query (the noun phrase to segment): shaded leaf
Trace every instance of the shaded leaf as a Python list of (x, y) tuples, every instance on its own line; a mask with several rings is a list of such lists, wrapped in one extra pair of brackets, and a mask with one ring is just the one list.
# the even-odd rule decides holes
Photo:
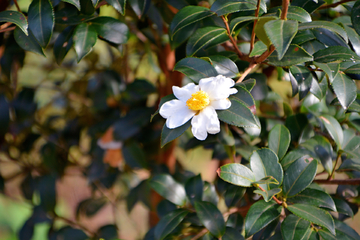
[(329, 133), (330, 135), (336, 143), (338, 147), (338, 148), (342, 148), (343, 136), (343, 131), (338, 121), (333, 117), (329, 115), (324, 115), (319, 117), (322, 121), (322, 122)]
[(182, 135), (191, 125), (191, 118), (189, 121), (179, 127), (172, 129), (170, 129), (164, 124), (161, 134), (161, 147), (163, 147), (168, 143), (172, 141)]
[(201, 201), (202, 199), (204, 185), (200, 174), (197, 175), (189, 179), (188, 179), (185, 185), (186, 195), (187, 193), (188, 198), (193, 205), (195, 201)]
[(323, 191), (311, 188), (307, 188), (298, 194), (293, 197), (287, 199), (288, 202), (295, 203), (299, 203), (313, 206), (317, 207), (321, 207), (331, 209), (332, 211), (336, 211), (336, 207), (334, 202), (332, 198), (328, 194)]
[(186, 192), (184, 187), (180, 184), (175, 181), (170, 175), (166, 174), (158, 174), (160, 175), (155, 175), (151, 180), (150, 182), (150, 186), (158, 193), (165, 198), (175, 204), (181, 206), (185, 204), (186, 202)]
[(360, 238), (359, 234), (352, 228), (350, 227), (345, 223), (336, 219), (334, 219), (336, 231), (336, 235), (339, 239), (343, 237), (344, 239), (355, 240), (359, 240)]
[(356, 89), (357, 90), (355, 82), (350, 78), (346, 75), (342, 73), (338, 73), (335, 77), (332, 83), (331, 82), (334, 91), (341, 105), (344, 109), (347, 109), (350, 105), (355, 99), (356, 99), (357, 95)]
[(99, 17), (91, 21), (92, 25), (101, 38), (102, 38), (110, 42), (117, 44), (122, 44), (127, 42), (129, 35), (129, 30), (126, 24), (114, 18), (110, 17)]
[(15, 27), (17, 28), (14, 31), (14, 37), (17, 44), (22, 48), (27, 51), (29, 51), (45, 56), (43, 50), (35, 38), (30, 30), (29, 31), (28, 35), (26, 35), (19, 27)]
[(340, 62), (345, 61), (351, 61), (360, 60), (360, 57), (357, 56), (356, 53), (345, 47), (341, 46), (332, 46), (325, 49), (317, 51), (313, 56), (314, 56), (314, 61), (320, 63)]
[(289, 214), (284, 220), (281, 225), (281, 230), (284, 240), (302, 240), (307, 231), (309, 231), (310, 227), (310, 222), (307, 221), (296, 216), (297, 215)]
[(200, 220), (204, 225), (210, 232), (213, 235), (217, 237), (222, 237), (220, 236), (224, 235), (226, 226), (225, 225), (224, 219), (222, 214), (217, 207), (213, 204), (209, 202), (200, 201), (196, 201), (194, 206), (197, 214)]
[(212, 5), (210, 10), (214, 12), (219, 16), (220, 16), (231, 13), (241, 11), (255, 10), (256, 8), (256, 1), (252, 0), (216, 0)]
[(10, 10), (6, 10), (8, 11), (4, 11), (0, 12), (0, 22), (9, 22), (13, 23), (23, 31), (25, 35), (28, 35), (28, 23), (25, 16), (21, 12)]
[(244, 240), (244, 238), (241, 234), (240, 232), (235, 229), (230, 227), (226, 227), (225, 233), (222, 237), (222, 240)]
[(322, 0), (293, 0), (291, 3), (292, 6), (296, 6), (300, 7), (304, 9), (308, 12), (311, 13), (315, 11), (318, 8), (326, 2)]
[(144, 151), (141, 147), (139, 143), (135, 141), (129, 141), (124, 144), (122, 149), (122, 153), (124, 158), (127, 165), (134, 169), (139, 168), (145, 168), (147, 167), (146, 156)]
[(219, 75), (222, 75), (226, 77), (231, 78), (235, 77), (239, 75), (239, 71), (237, 65), (230, 59), (226, 57), (219, 55), (212, 55), (214, 56), (209, 56), (210, 62), (215, 69)]
[(279, 159), (282, 159), (284, 155), (285, 155), (290, 144), (291, 138), (291, 136), (289, 130), (283, 125), (278, 124), (273, 127), (269, 133), (268, 142), (269, 148), (273, 150), (277, 155)]
[(267, 49), (267, 46), (261, 41), (257, 41), (254, 46), (254, 47), (249, 56), (250, 57), (251, 57), (263, 54)]
[(177, 62), (174, 68), (174, 70), (181, 72), (195, 82), (198, 83), (200, 79), (205, 78), (216, 76), (218, 75), (218, 74), (214, 67), (208, 62), (202, 59), (190, 57), (186, 58), (184, 58)]
[(351, 15), (350, 13), (351, 18), (351, 22), (356, 32), (360, 35), (360, 16), (359, 18), (360, 12), (360, 2), (358, 1), (356, 1), (356, 2), (351, 9)]
[(277, 51), (274, 51), (268, 58), (268, 62), (270, 65), (279, 66), (290, 66), (314, 60), (312, 59), (314, 58), (301, 47), (297, 45), (291, 44), (285, 54), (281, 60), (278, 60), (278, 56)]
[(290, 132), (292, 141), (298, 141), (299, 138), (303, 130), (306, 126), (308, 124), (308, 120), (305, 114), (297, 114), (295, 115), (294, 115), (287, 117), (285, 124), (285, 125), (288, 129)]
[(336, 206), (337, 212), (344, 214), (350, 217), (354, 217), (354, 213), (353, 211), (346, 200), (338, 198), (333, 198), (334, 201)]
[(70, 3), (71, 4), (77, 8), (77, 10), (81, 11), (79, 10), (81, 10), (80, 1), (81, 0), (61, 0), (64, 2)]
[(188, 211), (183, 209), (178, 209), (169, 213), (162, 218), (160, 220), (156, 225), (154, 235), (155, 233), (155, 239), (160, 240), (164, 239), (168, 234), (169, 234), (178, 226), (188, 213)]
[(225, 181), (239, 186), (249, 187), (254, 181), (255, 183), (255, 176), (253, 172), (250, 169), (243, 165), (235, 163), (231, 164), (227, 164), (220, 167), (217, 171), (219, 177)]
[(132, 0), (128, 2), (138, 17), (139, 19), (146, 13), (149, 8), (151, 1), (152, 0)]
[(87, 23), (80, 23), (75, 29), (73, 34), (73, 38), (75, 51), (77, 55), (77, 61), (80, 62), (82, 58), (89, 54), (96, 42), (97, 38), (97, 33), (95, 28), (91, 25)]
[(310, 29), (319, 28), (324, 28), (336, 33), (342, 37), (347, 43), (348, 39), (346, 32), (342, 27), (335, 23), (327, 21), (311, 21), (313, 22), (300, 23), (298, 27), (298, 31)]
[(60, 33), (55, 42), (53, 47), (55, 59), (58, 65), (59, 64), (60, 65), (68, 52), (71, 48), (73, 44), (73, 40), (72, 36), (74, 28), (70, 26), (68, 27)]
[(120, 14), (124, 15), (125, 13), (126, 0), (106, 0), (109, 4), (115, 8)]

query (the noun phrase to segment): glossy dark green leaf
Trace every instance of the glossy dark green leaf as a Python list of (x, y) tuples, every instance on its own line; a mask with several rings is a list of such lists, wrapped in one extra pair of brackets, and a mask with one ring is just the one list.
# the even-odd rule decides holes
[(54, 54), (56, 62), (60, 65), (68, 52), (71, 48), (73, 44), (73, 40), (72, 35), (74, 28), (71, 26), (69, 26), (60, 33), (55, 42), (54, 45), (53, 50), (54, 48)]
[(117, 44), (122, 44), (127, 42), (129, 34), (129, 30), (126, 24), (114, 18), (110, 17), (99, 17), (91, 21), (92, 25), (95, 29), (100, 37), (110, 42)]
[(186, 123), (185, 124), (173, 129), (170, 129), (164, 124), (161, 134), (161, 147), (163, 147), (168, 143), (172, 141), (182, 135), (191, 125), (191, 120), (190, 120)]
[(358, 56), (360, 53), (360, 37), (354, 29), (355, 28), (350, 27), (345, 24), (342, 24), (348, 36), (350, 42), (352, 46), (352, 47), (357, 54)]
[(320, 237), (321, 235), (321, 239), (326, 240), (337, 240), (338, 238), (334, 235), (325, 229), (319, 229), (318, 233), (319, 235)]
[[(302, 22), (311, 22), (312, 20), (311, 16), (310, 15), (307, 11), (300, 7), (291, 5), (291, 6), (288, 7), (287, 19), (295, 20), (301, 23)], [(267, 13), (267, 15), (270, 15), (271, 13), (275, 14), (283, 7), (279, 6), (277, 7), (271, 8)]]
[(200, 201), (202, 200), (203, 190), (204, 185), (200, 174), (197, 175), (189, 179), (188, 179), (185, 185), (186, 195), (187, 193), (188, 198), (193, 205), (195, 201)]
[(305, 127), (308, 123), (308, 119), (307, 119), (306, 115), (302, 114), (298, 114), (294, 115), (287, 117), (285, 124), (285, 125), (288, 129), (290, 132), (292, 141), (298, 141), (300, 135)]
[(170, 175), (166, 174), (158, 174), (160, 175), (156, 175), (151, 179), (150, 184), (150, 186), (158, 193), (166, 199), (177, 205), (183, 206), (186, 202), (186, 192), (184, 186), (176, 182)]
[(277, 55), (279, 60), (281, 60), (285, 54), (289, 47), (292, 40), (297, 32), (298, 26), (298, 22), (293, 20), (281, 20), (280, 19), (276, 20), (268, 21), (264, 26), (267, 35), (270, 40), (275, 47), (277, 51)]
[(326, 46), (322, 43), (317, 40), (311, 40), (301, 44), (301, 46), (302, 48), (311, 55), (318, 51), (326, 48)]
[(322, 100), (326, 95), (328, 88), (328, 82), (325, 76), (325, 74), (319, 81), (314, 78), (312, 78), (312, 82), (310, 90), (310, 92), (320, 100)]
[(347, 109), (350, 105), (356, 98), (357, 94), (356, 90), (357, 90), (355, 82), (345, 74), (341, 73), (338, 73), (335, 77), (332, 83), (332, 86), (335, 93), (341, 105), (344, 109)]
[(356, 149), (360, 146), (360, 136), (358, 136), (356, 135), (356, 131), (350, 128), (349, 129), (345, 129), (343, 132), (343, 137), (344, 135), (342, 147), (344, 151), (352, 151)]
[(312, 32), (311, 30), (305, 30), (303, 31), (298, 31), (294, 38), (292, 42), (294, 44), (300, 45), (306, 42), (316, 39), (316, 38)]
[(144, 151), (141, 147), (140, 144), (134, 141), (127, 141), (123, 146), (122, 151), (125, 161), (130, 167), (134, 169), (139, 168), (145, 168), (147, 167), (146, 156)]
[(204, 183), (204, 187), (202, 200), (204, 201), (214, 203), (212, 204), (217, 205), (219, 200), (219, 196), (218, 195), (215, 187), (214, 184), (210, 183), (205, 181)]
[(120, 14), (125, 15), (125, 12), (126, 0), (106, 0), (109, 4), (115, 8)]
[(250, 92), (242, 85), (236, 84), (235, 87), (238, 91), (237, 93), (230, 96), (229, 99), (234, 99), (242, 103), (247, 107), (255, 114), (256, 109), (255, 102), (255, 101)]
[(232, 214), (230, 214), (226, 222), (226, 226), (231, 227), (239, 231), (240, 232), (242, 231), (244, 223), (244, 220), (240, 213), (234, 213)]
[(317, 160), (310, 160), (306, 158), (300, 158), (295, 161), (285, 170), (283, 184), (283, 194), (288, 197), (293, 196), (302, 191), (311, 183), (315, 176), (317, 168)]
[(117, 233), (118, 229), (116, 225), (109, 224), (104, 226), (103, 226), (98, 229), (97, 231), (97, 235), (101, 240), (101, 238), (105, 239), (109, 239), (118, 240), (117, 236), (119, 235)]
[(351, 10), (351, 21), (354, 28), (356, 32), (360, 35), (360, 18), (358, 17), (360, 14), (360, 2), (358, 1), (356, 1), (356, 2), (353, 6)]
[(230, 24), (230, 28), (232, 35), (238, 25), (242, 23), (250, 21), (255, 21), (253, 20), (258, 19), (258, 17), (250, 16), (240, 16), (242, 17), (238, 17), (231, 20)]
[(85, 232), (79, 229), (76, 229), (69, 226), (66, 226), (61, 228), (55, 232), (52, 232), (51, 235), (50, 239), (66, 239), (87, 240), (88, 238), (88, 237)]
[(17, 28), (14, 31), (14, 36), (15, 40), (20, 47), (27, 51), (29, 51), (45, 56), (44, 52), (42, 48), (35, 38), (31, 31), (29, 29), (28, 35), (24, 35), (26, 34), (18, 27), (15, 27)]
[(80, 0), (80, 5), (81, 7), (80, 12), (85, 15), (90, 15), (94, 14), (95, 10), (95, 8), (93, 2), (93, 1), (97, 1), (95, 0)]
[(244, 238), (241, 234), (240, 232), (235, 229), (230, 227), (226, 227), (225, 233), (222, 237), (222, 240), (244, 240)]
[(149, 0), (132, 0), (127, 2), (129, 3), (129, 4), (132, 8), (138, 17), (140, 19), (147, 11), (148, 10), (151, 3), (151, 1)]
[(278, 18), (274, 16), (265, 16), (258, 18), (254, 30), (254, 32), (257, 38), (261, 41), (268, 47), (271, 45), (271, 42), (266, 32), (265, 28), (265, 24), (270, 21), (277, 20)]
[(266, 227), (262, 229), (253, 235), (252, 238), (254, 240), (259, 240), (270, 239), (268, 240), (276, 239), (281, 239), (280, 224), (279, 225), (280, 220), (281, 219), (277, 218), (266, 226)]
[(198, 83), (200, 79), (205, 78), (216, 76), (218, 75), (217, 72), (213, 66), (208, 62), (202, 59), (190, 57), (188, 58), (184, 58), (178, 62), (177, 63), (174, 68), (174, 70), (181, 72), (195, 82)]
[(9, 10), (5, 11), (0, 12), (0, 22), (9, 22), (13, 23), (21, 29), (25, 34), (26, 35), (28, 35), (28, 23), (25, 16), (21, 12)]
[(54, 24), (54, 13), (52, 5), (49, 0), (35, 0), (31, 2), (29, 7), (28, 14), (29, 29), (30, 29), (35, 37), (42, 48), (45, 48), (48, 44), (52, 35)]
[(257, 41), (254, 46), (254, 47), (249, 56), (250, 57), (251, 57), (263, 54), (267, 49), (267, 46), (261, 41)]
[(350, 217), (354, 217), (354, 213), (353, 211), (346, 200), (338, 198), (333, 198), (334, 201), (336, 206), (337, 212), (344, 214)]
[(247, 238), (259, 231), (263, 228), (265, 227), (280, 216), (282, 210), (282, 206), (273, 201), (267, 202), (260, 200), (251, 206), (246, 216), (245, 221), (245, 237)]
[(340, 164), (339, 170), (350, 170), (359, 171), (360, 173), (360, 159), (346, 159), (346, 161), (345, 159), (341, 165)]
[(214, 56), (209, 56), (210, 62), (215, 69), (219, 75), (221, 75), (225, 76), (229, 78), (233, 78), (239, 76), (239, 71), (237, 65), (230, 59), (226, 57), (219, 55), (212, 55)]
[[(141, 181), (138, 185), (132, 188), (131, 189), (128, 194), (126, 198), (127, 209), (129, 213), (130, 212), (131, 212), (137, 202), (140, 201), (146, 206), (150, 208), (150, 200), (149, 198), (151, 189), (150, 188), (149, 182), (146, 178), (146, 180)], [(174, 205), (174, 209), (176, 209), (176, 205), (173, 204)], [(168, 200), (163, 200), (168, 202), (171, 204)], [(159, 203), (158, 207), (161, 204)], [(159, 216), (161, 217), (160, 213)]]
[(288, 205), (287, 209), (299, 217), (316, 224), (323, 227), (327, 228), (332, 234), (335, 234), (335, 225), (332, 217), (328, 212), (313, 206), (301, 204), (296, 204), (292, 205)]
[[(278, 159), (277, 155), (271, 150), (266, 148), (262, 148), (262, 149), (255, 151), (250, 157), (250, 165), (251, 169), (255, 176), (255, 180), (258, 181), (261, 179), (266, 177), (271, 176), (277, 180), (278, 184), (282, 184), (283, 175), (283, 171)], [(269, 190), (278, 186), (274, 184), (261, 184), (262, 188), (266, 189), (264, 190)]]
[(345, 30), (339, 25), (335, 23), (327, 21), (311, 21), (313, 22), (300, 23), (298, 27), (298, 31), (310, 29), (319, 28), (324, 28), (336, 33), (342, 37), (346, 42), (348, 41), (348, 37)]
[(332, 83), (335, 77), (339, 72), (340, 68), (340, 65), (337, 63), (326, 63), (314, 62), (314, 65), (323, 70), (326, 74), (330, 82), (331, 83)]
[(196, 31), (189, 39), (186, 46), (186, 52), (187, 56), (191, 56), (195, 54), (201, 49), (204, 48), (204, 49), (212, 47), (224, 42), (228, 40), (229, 39), (225, 29), (221, 27), (209, 26), (207, 27), (201, 28)]
[(253, 172), (250, 169), (243, 165), (235, 163), (231, 164), (227, 164), (220, 167), (217, 171), (219, 177), (225, 181), (236, 185), (246, 187), (250, 187), (255, 180), (255, 176)]
[(226, 226), (225, 225), (224, 219), (222, 214), (217, 207), (213, 204), (209, 202), (200, 201), (196, 201), (194, 206), (197, 214), (200, 220), (203, 224), (209, 231), (211, 234), (217, 237), (222, 237), (220, 236), (224, 235)]
[(214, 12), (209, 11), (209, 9), (204, 7), (198, 6), (189, 6), (182, 8), (175, 16), (172, 21), (169, 28), (169, 34), (171, 39), (173, 39), (174, 35), (179, 31), (185, 27), (195, 23), (201, 20), (211, 16), (215, 14)]
[(328, 194), (323, 191), (311, 188), (307, 188), (298, 194), (293, 197), (287, 199), (288, 202), (293, 203), (299, 203), (313, 206), (317, 207), (321, 207), (329, 209), (333, 210), (331, 211), (336, 211), (336, 207), (334, 202), (332, 198)]
[(92, 49), (96, 42), (97, 38), (97, 33), (95, 28), (91, 25), (87, 23), (80, 23), (75, 29), (73, 34), (73, 38), (75, 51), (77, 55), (77, 61), (80, 62), (82, 58), (86, 56)]
[(285, 54), (281, 60), (278, 60), (276, 49), (268, 58), (268, 62), (270, 65), (279, 66), (290, 66), (314, 60), (312, 59), (314, 58), (301, 47), (297, 45), (291, 44)]
[(360, 59), (356, 54), (356, 53), (345, 47), (341, 46), (333, 46), (319, 51), (314, 54), (314, 62), (325, 63), (345, 61), (351, 61), (360, 60)]
[(326, 2), (322, 0), (315, 0), (317, 1), (311, 0), (295, 0), (291, 2), (292, 7), (293, 6), (297, 6), (302, 8), (306, 10), (307, 12), (312, 13), (314, 11)]
[(310, 90), (313, 77), (311, 71), (307, 68), (303, 66), (291, 66), (290, 69), (290, 78), (294, 77), (297, 83), (299, 92), (299, 98), (300, 100), (304, 98), (308, 93)]
[(354, 240), (359, 240), (360, 238), (359, 234), (352, 228), (350, 227), (345, 223), (336, 219), (334, 219), (336, 231), (336, 237), (337, 235), (338, 239)]
[(284, 155), (285, 155), (290, 144), (291, 138), (290, 132), (289, 131), (284, 125), (278, 124), (273, 127), (269, 133), (268, 142), (269, 148), (273, 150), (277, 155), (279, 159), (282, 159)]
[(329, 115), (324, 115), (319, 117), (322, 121), (322, 122), (329, 133), (330, 135), (336, 143), (338, 147), (338, 148), (342, 148), (343, 136), (343, 131), (338, 121), (333, 117)]
[(310, 229), (310, 222), (307, 221), (296, 216), (297, 215), (289, 214), (284, 220), (281, 224), (281, 229), (282, 235), (284, 240), (302, 240), (307, 231)]
[(246, 188), (240, 187), (235, 185), (229, 184), (230, 185), (226, 188), (226, 192), (224, 194), (225, 203), (227, 207), (229, 207), (236, 206), (239, 201), (241, 200), (244, 195), (246, 191)]
[(39, 194), (39, 195), (41, 202), (41, 207), (48, 212), (54, 211), (54, 209), (56, 205), (56, 177), (53, 175), (45, 175), (38, 177), (36, 180), (36, 189)]
[(225, 110), (218, 110), (217, 113), (220, 120), (232, 125), (234, 125), (240, 127), (246, 127), (259, 128), (260, 125), (253, 114), (249, 108), (245, 106), (242, 102), (238, 101), (235, 99), (230, 99), (231, 103), (231, 107)]
[(188, 211), (184, 209), (178, 209), (169, 213), (162, 218), (160, 220), (157, 224), (155, 228), (155, 232), (154, 232), (156, 240), (160, 240), (165, 239), (165, 237), (173, 231), (181, 222), (186, 216), (188, 213)]
[(95, 18), (97, 17), (94, 15), (87, 15), (83, 14), (80, 12), (75, 8), (67, 7), (68, 8), (64, 8), (57, 11), (55, 17), (55, 23), (58, 24), (73, 25), (77, 25)]
[(212, 5), (210, 10), (214, 12), (219, 16), (220, 16), (231, 13), (242, 11), (255, 10), (256, 8), (256, 1), (252, 0), (216, 0)]
[(313, 158), (313, 153), (306, 149), (298, 148), (296, 149), (291, 151), (282, 159), (281, 163), (283, 167), (284, 171), (285, 170), (294, 162), (298, 159), (301, 158), (306, 158), (310, 159)]
[(81, 7), (80, 4), (80, 0), (63, 0), (61, 1), (66, 2), (72, 4), (74, 6), (80, 11)]
[(262, 196), (265, 201), (268, 202), (274, 197), (272, 196), (274, 196), (282, 191), (282, 189), (278, 188), (272, 188), (274, 189), (264, 191), (260, 190), (254, 190), (254, 193), (256, 193)]

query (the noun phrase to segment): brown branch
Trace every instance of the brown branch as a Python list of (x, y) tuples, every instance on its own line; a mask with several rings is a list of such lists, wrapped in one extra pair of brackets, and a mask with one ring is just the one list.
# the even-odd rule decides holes
[(15, 29), (17, 27), (13, 26), (15, 27), (4, 28), (6, 29), (0, 29), (0, 33), (5, 32), (11, 31)]
[(195, 240), (200, 238), (208, 232), (209, 231), (205, 228), (203, 229), (193, 237), (189, 240)]
[(99, 7), (109, 4), (104, 0), (100, 2), (96, 7), (96, 9), (101, 8)]
[(338, 7), (336, 6), (349, 2), (354, 1), (356, 0), (342, 0), (344, 1), (335, 2), (337, 3), (328, 4), (321, 6), (318, 8), (319, 10), (329, 8)]
[(358, 179), (335, 179), (331, 180), (319, 179), (314, 180), (315, 183), (329, 185), (360, 185), (360, 178), (356, 178)]
[(53, 214), (55, 214), (55, 218), (65, 221), (67, 224), (68, 222), (68, 224), (81, 229), (94, 237), (98, 234), (97, 233), (92, 231), (93, 230), (89, 230), (88, 228), (81, 224), (77, 222), (67, 218), (60, 216), (55, 213)]
[(258, 65), (254, 63), (250, 63), (249, 67), (247, 68), (241, 76), (236, 82), (237, 83), (238, 83), (242, 82), (245, 78), (251, 71), (253, 69)]
[[(252, 50), (253, 50), (255, 42), (255, 27), (258, 21), (256, 18), (253, 25), (252, 36), (251, 34), (250, 49), (250, 54)], [(257, 3), (257, 8), (255, 12), (255, 17), (258, 17), (259, 16), (260, 6), (261, 0), (258, 0)]]
[(17, 11), (21, 12), (20, 8), (18, 4), (17, 0), (14, 0), (14, 3), (17, 9)]
[(338, 163), (341, 158), (341, 151), (339, 151), (336, 159), (335, 165), (333, 167), (332, 171), (327, 180), (331, 180), (335, 172), (335, 169)]
[(271, 45), (268, 50), (263, 53), (263, 54), (253, 60), (257, 63), (260, 63), (266, 60), (271, 54), (275, 49), (276, 48), (272, 45)]
[(281, 18), (282, 20), (286, 20), (288, 11), (289, 4), (289, 0), (283, 0), (282, 3), (282, 9)]

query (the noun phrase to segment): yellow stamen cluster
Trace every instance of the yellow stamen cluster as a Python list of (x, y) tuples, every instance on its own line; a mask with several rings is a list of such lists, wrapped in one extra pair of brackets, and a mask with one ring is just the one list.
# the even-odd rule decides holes
[(206, 92), (199, 90), (201, 91), (195, 92), (197, 93), (192, 94), (192, 97), (186, 101), (186, 105), (187, 105), (189, 109), (194, 110), (201, 110), (203, 109), (210, 104), (210, 101), (209, 96)]

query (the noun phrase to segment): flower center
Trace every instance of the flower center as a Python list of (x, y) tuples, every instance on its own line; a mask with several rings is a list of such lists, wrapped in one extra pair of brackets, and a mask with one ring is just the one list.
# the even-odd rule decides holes
[(197, 92), (191, 95), (193, 96), (187, 100), (186, 103), (189, 109), (194, 110), (201, 110), (208, 106), (210, 102), (209, 95), (205, 92), (200, 90), (200, 91)]

